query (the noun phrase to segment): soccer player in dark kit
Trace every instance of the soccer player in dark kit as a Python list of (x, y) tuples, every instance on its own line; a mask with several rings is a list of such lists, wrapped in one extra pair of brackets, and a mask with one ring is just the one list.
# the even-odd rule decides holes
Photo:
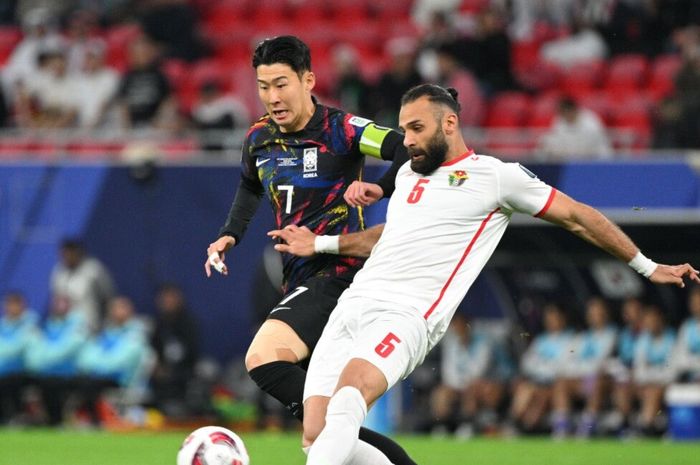
[[(369, 197), (392, 195), (396, 171), (408, 158), (399, 133), (368, 120), (318, 103), (311, 93), (315, 83), (309, 47), (295, 36), (281, 36), (259, 43), (251, 60), (256, 71), (259, 97), (268, 113), (250, 127), (243, 145), (241, 180), (226, 222), (215, 241), (208, 247), (205, 271), (210, 276), (212, 266), (226, 276), (225, 251), (240, 243), (247, 225), (257, 210), (263, 193), (267, 194), (274, 212), (278, 229), (306, 226), (322, 238), (314, 245), (317, 252), (338, 252), (337, 235), (364, 230), (363, 209), (348, 206), (367, 204)], [(298, 257), (284, 253), (284, 298), (273, 308), (250, 344), (245, 361), (249, 374), (260, 388), (282, 402), (296, 418), (303, 419), (302, 399), (306, 372), (299, 364), (309, 358), (340, 295), (350, 284), (363, 259), (329, 253), (320, 253), (311, 257)], [(360, 432), (359, 448), (378, 448), (396, 465), (414, 464), (402, 448), (388, 438), (364, 428)], [(394, 161), (377, 184), (353, 182), (361, 179), (365, 155)]]

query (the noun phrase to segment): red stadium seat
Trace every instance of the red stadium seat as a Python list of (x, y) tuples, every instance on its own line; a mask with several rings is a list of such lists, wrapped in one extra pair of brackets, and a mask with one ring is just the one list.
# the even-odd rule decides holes
[(470, 13), (477, 13), (483, 10), (489, 6), (490, 0), (462, 0), (459, 9), (461, 12)]
[(638, 54), (627, 54), (618, 56), (611, 58), (608, 74), (605, 85), (606, 88), (612, 90), (623, 89), (627, 90), (631, 89), (635, 89), (646, 82), (646, 77), (649, 66), (648, 60), (644, 55)]
[(656, 101), (667, 96), (673, 92), (675, 85), (674, 79), (682, 65), (682, 59), (677, 53), (658, 56), (653, 63), (647, 88)]
[(492, 127), (517, 127), (523, 124), (526, 114), (530, 104), (530, 99), (527, 94), (519, 92), (502, 92), (494, 97), (491, 101), (486, 121), (486, 125)]
[(529, 127), (545, 128), (551, 126), (555, 116), (556, 116), (559, 102), (561, 97), (559, 93), (555, 92), (547, 92), (537, 96), (528, 111), (528, 115), (524, 124)]
[(609, 95), (602, 91), (592, 91), (592, 92), (580, 94), (575, 96), (574, 97), (578, 104), (583, 107), (593, 111), (600, 117), (607, 126), (612, 120), (612, 109), (613, 103)]
[(560, 90), (568, 94), (575, 94), (585, 90), (589, 90), (598, 87), (602, 76), (605, 71), (606, 63), (602, 61), (592, 61), (592, 62), (576, 64), (569, 68), (562, 71), (559, 86)]
[(22, 35), (19, 28), (8, 26), (2, 26), (0, 29), (0, 67), (8, 60), (14, 49), (21, 39)]
[(329, 8), (330, 22), (336, 25), (349, 24), (367, 21), (370, 16), (369, 4), (370, 2), (366, 0), (335, 0), (332, 2), (328, 2)]

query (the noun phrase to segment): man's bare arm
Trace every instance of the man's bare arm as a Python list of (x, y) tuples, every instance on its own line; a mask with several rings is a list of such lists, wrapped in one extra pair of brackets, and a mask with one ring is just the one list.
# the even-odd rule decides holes
[[(628, 263), (640, 254), (640, 250), (628, 236), (617, 226), (596, 209), (573, 199), (565, 194), (557, 191), (551, 205), (542, 218), (548, 221), (563, 227), (614, 256)], [(687, 263), (680, 265), (670, 265), (658, 264), (648, 277), (652, 282), (660, 284), (668, 283), (675, 284), (681, 287), (685, 286), (683, 279), (686, 276), (695, 282), (700, 283), (697, 270)]]
[[(275, 239), (281, 239), (281, 243), (275, 245), (275, 250), (299, 256), (306, 257), (319, 253), (331, 253), (348, 256), (367, 257), (376, 243), (379, 239), (384, 228), (383, 223), (360, 232), (345, 234), (338, 236), (318, 236), (304, 226), (300, 227), (293, 225), (286, 226), (284, 229), (271, 231), (266, 234)], [(335, 245), (337, 239), (337, 248)]]

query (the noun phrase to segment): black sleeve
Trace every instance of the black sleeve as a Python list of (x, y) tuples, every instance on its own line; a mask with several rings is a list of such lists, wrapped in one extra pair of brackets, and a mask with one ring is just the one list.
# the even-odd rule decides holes
[(403, 136), (399, 133), (395, 131), (390, 131), (382, 142), (380, 151), (382, 160), (392, 160), (392, 164), (389, 168), (377, 182), (383, 191), (383, 196), (386, 198), (390, 197), (394, 190), (395, 186), (395, 178), (401, 166), (409, 159), (406, 148), (403, 144)]
[(248, 225), (258, 208), (263, 194), (263, 187), (257, 175), (253, 161), (248, 152), (248, 144), (244, 143), (241, 167), (241, 180), (228, 215), (226, 222), (219, 232), (219, 237), (228, 235), (234, 237), (237, 246), (242, 239)]

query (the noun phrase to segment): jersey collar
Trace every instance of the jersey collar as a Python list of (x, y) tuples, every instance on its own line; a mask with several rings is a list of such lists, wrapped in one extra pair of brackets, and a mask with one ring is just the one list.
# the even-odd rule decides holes
[(446, 166), (450, 166), (471, 156), (474, 155), (474, 150), (470, 149), (468, 149), (464, 154), (456, 158), (449, 161), (443, 162), (440, 166), (444, 167)]

